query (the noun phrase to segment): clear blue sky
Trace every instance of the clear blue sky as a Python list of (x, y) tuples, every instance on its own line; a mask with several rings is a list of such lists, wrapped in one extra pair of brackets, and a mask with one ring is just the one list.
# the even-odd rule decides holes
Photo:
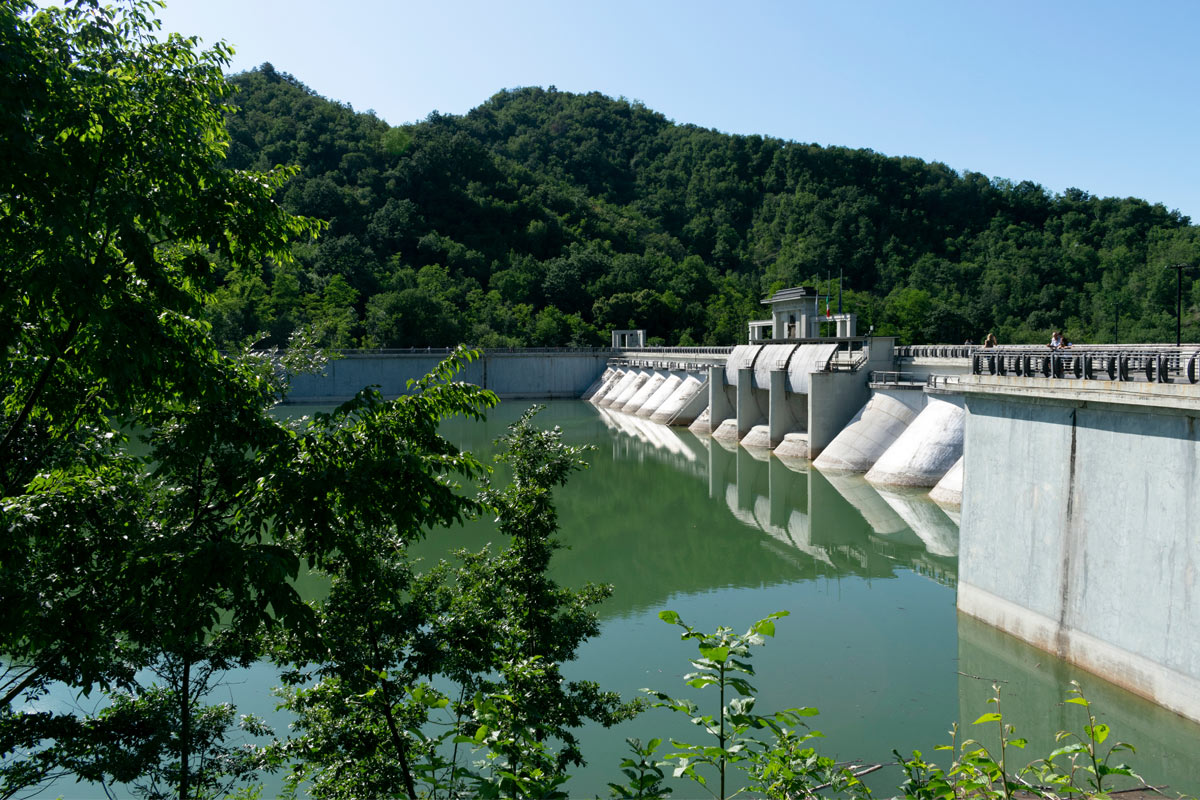
[(234, 72), (270, 61), (323, 95), (398, 124), (423, 119), (432, 110), (461, 115), (503, 88), (534, 85), (628, 97), (674, 120), (735, 133), (759, 133), (795, 141), (869, 148), (888, 155), (909, 155), (1016, 181), (1031, 179), (1056, 193), (1073, 186), (1101, 196), (1139, 196), (1200, 220), (1200, 86), (1200, 0), (1016, 0), (723, 2), (706, 0), (492, 1), (321, 0), (171, 0), (160, 15), (166, 29), (198, 35), (207, 43), (222, 39), (236, 48)]

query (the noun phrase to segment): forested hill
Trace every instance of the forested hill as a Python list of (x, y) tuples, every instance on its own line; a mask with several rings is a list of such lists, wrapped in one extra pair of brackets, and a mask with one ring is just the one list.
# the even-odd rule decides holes
[[(1176, 273), (1163, 265), (1200, 260), (1200, 229), (1179, 214), (1139, 199), (1098, 198), (1075, 188), (1054, 196), (1036, 184), (959, 173), (942, 164), (755, 136), (730, 135), (673, 122), (635, 102), (535, 88), (500, 92), (465, 116), (432, 114), (425, 122), (399, 128), (316, 95), (294, 78), (267, 66), (234, 76), (239, 110), (229, 118), (231, 166), (261, 169), (288, 163), (300, 167), (284, 198), (287, 209), (330, 222), (319, 241), (297, 245), (294, 265), (266, 265), (261, 274), (228, 274), (212, 312), (218, 332), (229, 343), (265, 330), (278, 342), (299, 324), (318, 322), (332, 346), (402, 347), (467, 343), (483, 346), (604, 344), (611, 328), (645, 327), (655, 344), (727, 344), (745, 341), (747, 320), (767, 317), (760, 300), (778, 287), (824, 285), (844, 274), (843, 306), (880, 333), (896, 333), (904, 343), (978, 341), (991, 330), (1004, 342), (1042, 341), (1057, 327), (1082, 341), (1128, 341), (1174, 341)], [(1185, 274), (1185, 340), (1200, 341), (1200, 282)]]

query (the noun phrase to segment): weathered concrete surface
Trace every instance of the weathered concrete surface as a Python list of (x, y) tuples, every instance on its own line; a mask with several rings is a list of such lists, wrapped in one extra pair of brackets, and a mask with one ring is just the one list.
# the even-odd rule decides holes
[(806, 395), (810, 394), (810, 377), (813, 372), (822, 369), (837, 350), (837, 344), (806, 344), (800, 346), (791, 356), (787, 363), (788, 383), (788, 388), (793, 394)]
[(878, 460), (867, 474), (866, 479), (874, 484), (907, 487), (933, 487), (963, 454), (964, 426), (964, 414), (960, 398), (928, 395), (924, 409)]
[(762, 450), (771, 450), (771, 444), (770, 429), (768, 424), (756, 424), (750, 430), (740, 441), (741, 445), (749, 449)]
[(736, 418), (727, 418), (710, 433), (714, 439), (721, 442), (726, 442), (735, 444), (739, 442), (738, 423)]
[(754, 382), (755, 388), (768, 392), (770, 388), (770, 376), (773, 371), (782, 370), (788, 365), (789, 361), (805, 351), (821, 345), (807, 345), (786, 344), (782, 345), (763, 345), (754, 362)]
[(632, 372), (632, 379), (624, 383), (623, 387), (613, 392), (600, 403), (604, 406), (619, 411), (639, 392), (641, 388), (652, 376), (652, 372), (640, 369)]
[(917, 416), (924, 404), (924, 392), (919, 388), (875, 390), (868, 401), (814, 461), (815, 466), (823, 470), (835, 470), (866, 473), (875, 464)]
[(711, 404), (706, 404), (702, 411), (696, 417), (687, 427), (692, 434), (698, 436), (711, 435)]
[(752, 367), (746, 366), (737, 370), (735, 418), (737, 422), (736, 437), (739, 442), (747, 435), (754, 426), (766, 423), (769, 407), (765, 391), (755, 389)]
[(628, 372), (624, 368), (618, 367), (608, 369), (603, 377), (603, 381), (599, 388), (589, 397), (585, 398), (594, 405), (599, 405), (602, 400), (616, 387)]
[(965, 382), (967, 446), (965, 457), (958, 597), (959, 609), (1192, 719), (1200, 720), (1200, 451), (1200, 391), (1191, 386), (1110, 387), (1064, 387), (1064, 380), (1010, 379), (1002, 387), (983, 381)]
[(857, 372), (810, 373), (810, 391), (808, 397), (808, 414), (809, 458), (816, 458), (827, 447), (853, 416), (856, 409), (860, 408), (868, 401), (870, 394), (865, 375)]
[[(610, 354), (603, 351), (521, 352), (486, 351), (482, 357), (468, 365), (457, 378), (493, 391), (503, 398), (578, 398), (605, 369)], [(333, 403), (346, 401), (366, 386), (377, 385), (384, 396), (393, 397), (407, 393), (407, 382), (427, 374), (446, 356), (444, 352), (433, 351), (428, 353), (374, 354), (355, 353), (330, 361), (321, 374), (295, 376), (287, 402), (298, 403)]]
[[(963, 469), (964, 457), (959, 459), (934, 487), (929, 496), (935, 502), (944, 509), (959, 510), (962, 504), (963, 476)], [(955, 519), (956, 524), (959, 519)]]
[(628, 414), (635, 414), (641, 407), (661, 386), (667, 377), (667, 373), (655, 370), (632, 397), (619, 410)]
[(604, 371), (583, 393), (579, 398), (589, 402), (605, 387), (616, 372), (616, 368), (612, 367), (607, 367)]
[(807, 432), (790, 432), (785, 434), (782, 441), (772, 452), (777, 456), (784, 459), (801, 459), (807, 461), (809, 457), (809, 436)]
[(686, 374), (678, 371), (670, 371), (665, 374), (657, 389), (636, 410), (636, 415), (648, 418), (670, 397), (682, 382)]
[(707, 392), (707, 380), (700, 376), (688, 374), (672, 394), (659, 407), (650, 417), (651, 421), (666, 424), (690, 426), (708, 406)]
[(736, 442), (736, 386), (729, 382), (726, 366), (710, 366), (707, 384), (708, 406), (705, 412), (701, 414), (688, 426), (690, 431), (699, 435), (715, 433), (727, 420), (733, 420), (734, 440)]
[(624, 372), (612, 387), (601, 395), (594, 399), (594, 403), (599, 406), (607, 408), (612, 406), (628, 389), (639, 377), (640, 371), (636, 369), (629, 369)]
[(729, 355), (724, 365), (725, 381), (727, 385), (736, 386), (738, 381), (738, 371), (743, 368), (753, 368), (754, 363), (763, 347), (762, 345), (737, 345)]

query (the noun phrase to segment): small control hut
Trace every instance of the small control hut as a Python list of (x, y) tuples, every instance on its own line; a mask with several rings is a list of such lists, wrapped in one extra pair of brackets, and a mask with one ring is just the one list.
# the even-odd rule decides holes
[(856, 314), (822, 314), (819, 307), (819, 296), (815, 288), (802, 286), (784, 289), (761, 301), (763, 305), (770, 306), (772, 315), (772, 320), (753, 321), (749, 323), (749, 339), (751, 343), (772, 340), (817, 339), (822, 337), (821, 324), (823, 320), (835, 328), (826, 332), (828, 337), (847, 338), (856, 336)]

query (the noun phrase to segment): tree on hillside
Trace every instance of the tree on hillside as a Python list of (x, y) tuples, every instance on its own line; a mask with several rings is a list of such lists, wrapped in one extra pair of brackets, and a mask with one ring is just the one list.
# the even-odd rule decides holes
[[(1178, 234), (1194, 237), (1195, 227), (1175, 212), (1134, 198), (1097, 198), (1075, 188), (1056, 196), (1034, 183), (1006, 181), (915, 159), (752, 136), (735, 136), (675, 123), (627, 100), (533, 88), (502, 91), (464, 116), (434, 114), (423, 122), (390, 129), (373, 117), (318, 97), (291, 76), (266, 68), (233, 77), (242, 111), (230, 119), (237, 145), (233, 163), (296, 163), (301, 169), (283, 200), (293, 212), (326, 214), (341, 243), (298, 249), (300, 294), (320, 296), (330, 275), (341, 274), (359, 294), (352, 310), (364, 322), (372, 309), (376, 331), (392, 323), (379, 318), (377, 296), (399, 291), (394, 275), (440, 265), (462, 292), (431, 295), (424, 309), (438, 316), (460, 335), (479, 345), (587, 341), (623, 316), (630, 297), (644, 291), (646, 314), (631, 319), (668, 344), (703, 341), (731, 345), (746, 336), (737, 318), (762, 316), (752, 308), (777, 284), (802, 286), (809, 277), (843, 274), (849, 311), (881, 332), (911, 334), (913, 344), (950, 336), (969, 320), (972, 339), (993, 328), (1007, 341), (1041, 340), (1051, 329), (1069, 324), (1080, 342), (1109, 335), (1100, 283), (1106, 274), (1130, 300), (1122, 305), (1126, 328), (1152, 339), (1168, 338), (1164, 289), (1154, 277), (1167, 255), (1162, 242)], [(295, 325), (321, 323), (321, 304), (295, 305), (288, 316), (243, 313), (256, 287), (232, 272), (221, 292), (231, 297), (213, 316), (226, 331), (263, 321), (278, 344)], [(885, 300), (909, 289), (927, 293), (939, 319), (897, 326), (885, 318)], [(735, 315), (715, 310), (729, 278), (755, 297)], [(423, 325), (405, 336), (404, 345), (436, 344)], [(369, 344), (381, 339), (364, 328), (352, 332)], [(1192, 302), (1184, 326), (1199, 313)], [(671, 267), (687, 262), (686, 277)]]

